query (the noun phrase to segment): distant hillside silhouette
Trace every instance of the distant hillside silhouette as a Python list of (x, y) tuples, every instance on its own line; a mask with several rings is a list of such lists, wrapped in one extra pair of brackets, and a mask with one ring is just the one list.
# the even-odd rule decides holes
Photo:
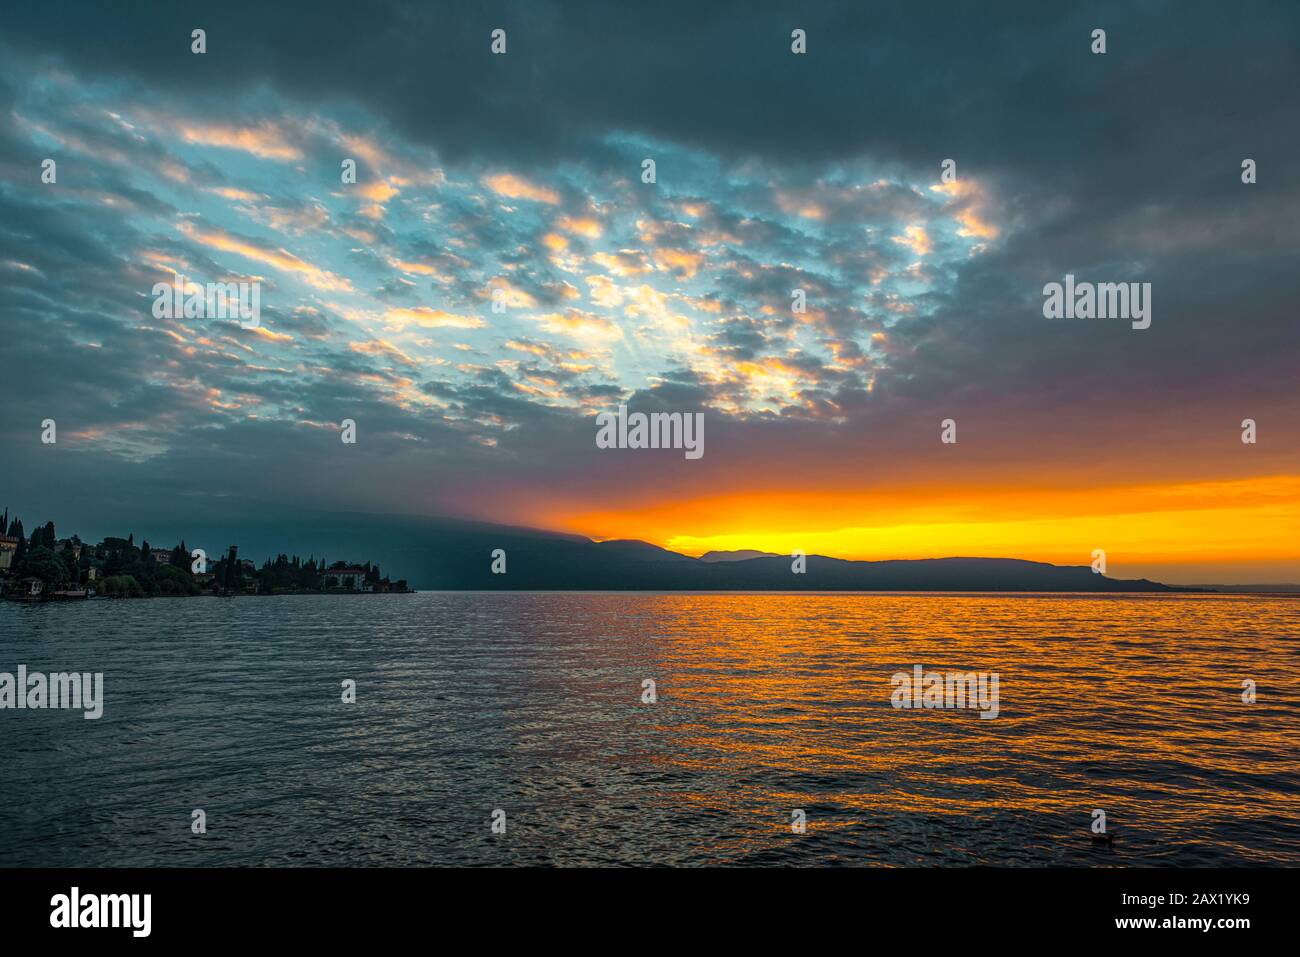
[[(387, 558), (385, 567), (396, 569), (417, 588), (455, 590), (835, 590), (1166, 592), (1182, 590), (1147, 580), (1117, 580), (1093, 573), (1088, 565), (1068, 567), (1012, 559), (960, 558), (864, 562), (809, 555), (805, 574), (793, 574), (789, 555), (705, 562), (638, 540), (591, 541), (582, 537), (507, 526), (449, 520), (422, 520), (408, 523), (397, 536), (401, 553)], [(506, 574), (492, 574), (492, 550), (503, 549), (506, 554)], [(357, 543), (356, 548), (364, 551), (367, 543)]]
[[(473, 521), (384, 515), (322, 513), (318, 520), (282, 522), (246, 515), (207, 529), (186, 525), (187, 542), (216, 545), (239, 542), (241, 555), (260, 557), (286, 541), (297, 552), (331, 559), (364, 554), (418, 590), (586, 590), (997, 591), (1176, 592), (1189, 590), (1146, 580), (1117, 580), (1094, 574), (1088, 566), (1062, 566), (1011, 559), (969, 557), (863, 562), (809, 555), (805, 574), (792, 574), (790, 556), (704, 561), (635, 540), (593, 541), (582, 536)], [(506, 552), (506, 574), (492, 574), (492, 552), (498, 548)]]
[(740, 550), (710, 551), (699, 556), (699, 561), (706, 562), (723, 562), (740, 561), (762, 557), (780, 557), (776, 553), (760, 551), (752, 549), (744, 549)]

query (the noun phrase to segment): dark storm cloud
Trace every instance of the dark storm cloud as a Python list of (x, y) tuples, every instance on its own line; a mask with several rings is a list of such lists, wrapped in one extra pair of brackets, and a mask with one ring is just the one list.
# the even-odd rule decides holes
[[(1094, 4), (1070, 11), (1034, 2), (985, 5), (711, 3), (325, 3), (303, 8), (262, 3), (182, 4), (169, 3), (24, 5), (5, 14), (10, 44), (56, 56), (84, 73), (133, 77), (200, 97), (268, 83), (306, 102), (353, 98), (448, 155), (493, 152), (518, 160), (520, 151), (564, 155), (621, 128), (726, 153), (823, 160), (868, 153), (884, 160), (931, 164), (946, 156), (968, 156), (974, 168), (1059, 168), (1064, 177), (1086, 176), (1071, 159), (1105, 144), (1113, 155), (1098, 166), (1155, 184), (1164, 177), (1135, 173), (1134, 150), (1173, 159), (1233, 125), (1248, 127), (1263, 150), (1293, 141), (1290, 92), (1278, 80), (1294, 69), (1295, 6), (1263, 3), (1235, 12), (1205, 3)], [(1104, 63), (1090, 59), (1087, 33), (1098, 25), (1108, 29), (1111, 48)], [(794, 25), (808, 30), (809, 55), (792, 62), (787, 45)], [(189, 51), (189, 32), (198, 25), (208, 31), (209, 53), (196, 63)], [(492, 28), (508, 30), (511, 51), (504, 57), (485, 56)], [(1245, 98), (1253, 104), (1247, 120), (1238, 107)]]

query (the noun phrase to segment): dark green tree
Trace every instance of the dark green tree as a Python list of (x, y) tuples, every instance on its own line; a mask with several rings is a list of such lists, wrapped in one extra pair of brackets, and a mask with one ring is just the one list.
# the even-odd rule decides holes
[(26, 554), (21, 562), (17, 564), (15, 573), (17, 578), (35, 577), (41, 579), (47, 587), (54, 587), (66, 583), (68, 579), (68, 567), (51, 550), (42, 546), (35, 546)]

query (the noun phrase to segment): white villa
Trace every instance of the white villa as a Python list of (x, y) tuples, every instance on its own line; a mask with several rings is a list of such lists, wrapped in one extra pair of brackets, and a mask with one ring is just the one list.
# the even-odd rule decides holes
[(366, 569), (358, 567), (326, 569), (323, 574), (326, 588), (342, 588), (359, 592), (372, 591), (372, 585), (366, 581)]

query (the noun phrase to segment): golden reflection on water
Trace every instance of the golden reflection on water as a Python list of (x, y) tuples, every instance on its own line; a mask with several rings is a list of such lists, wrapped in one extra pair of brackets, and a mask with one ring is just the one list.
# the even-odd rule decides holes
[[(915, 862), (935, 861), (926, 844), (941, 836), (963, 860), (962, 846), (1009, 844), (1004, 855), (975, 852), (991, 863), (1014, 863), (1018, 836), (1041, 844), (1043, 820), (1049, 822), (1049, 846), (1033, 848), (1030, 857), (1066, 860), (1093, 854), (1088, 830), (1092, 809), (1103, 808), (1124, 852), (1151, 858), (1216, 859), (1227, 851), (1255, 862), (1297, 861), (1299, 726), (1294, 671), (1300, 600), (1233, 596), (781, 595), (675, 595), (655, 596), (640, 615), (655, 622), (652, 652), (661, 661), (659, 731), (667, 740), (656, 756), (665, 768), (729, 786), (671, 794), (669, 799), (721, 820), (744, 819), (778, 846), (790, 831), (790, 808), (806, 808), (809, 833), (841, 831), (846, 837), (894, 828), (901, 845), (916, 841)], [(895, 709), (891, 704), (891, 676), (919, 664), (928, 670), (1000, 674), (1000, 716), (987, 721), (972, 711)], [(1242, 701), (1242, 680), (1250, 677), (1259, 687), (1254, 705)], [(913, 862), (896, 848), (885, 860)]]

